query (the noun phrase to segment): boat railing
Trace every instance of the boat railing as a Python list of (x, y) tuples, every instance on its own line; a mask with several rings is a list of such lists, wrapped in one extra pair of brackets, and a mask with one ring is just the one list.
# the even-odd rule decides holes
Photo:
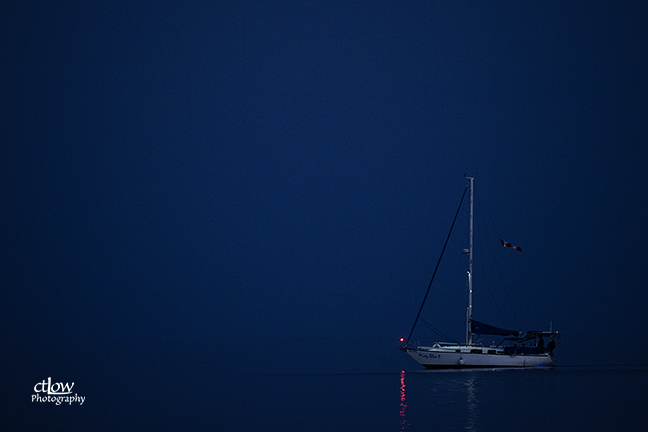
[[(452, 348), (465, 347), (465, 345), (454, 342), (435, 342), (430, 344), (426, 343), (423, 344), (419, 341), (413, 341), (406, 344), (401, 345), (401, 348), (415, 349), (420, 350), (420, 349), (441, 348)], [(480, 344), (474, 344), (471, 346), (479, 347), (483, 346)]]

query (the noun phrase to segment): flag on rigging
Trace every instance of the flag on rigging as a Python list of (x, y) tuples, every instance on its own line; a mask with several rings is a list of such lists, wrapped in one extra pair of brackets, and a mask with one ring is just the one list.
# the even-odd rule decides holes
[(514, 249), (518, 251), (522, 251), (523, 250), (519, 247), (515, 246), (510, 243), (503, 241), (500, 237), (500, 241), (503, 247), (511, 248)]

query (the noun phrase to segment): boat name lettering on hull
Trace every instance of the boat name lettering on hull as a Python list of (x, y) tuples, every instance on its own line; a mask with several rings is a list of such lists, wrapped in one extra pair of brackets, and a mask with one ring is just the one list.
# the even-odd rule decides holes
[(429, 358), (440, 358), (440, 354), (424, 354), (418, 353), (418, 356), (424, 358), (428, 359)]

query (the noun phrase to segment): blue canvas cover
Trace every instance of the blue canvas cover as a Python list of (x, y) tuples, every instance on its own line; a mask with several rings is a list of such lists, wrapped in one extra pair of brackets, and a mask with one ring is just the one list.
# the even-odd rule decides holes
[(515, 337), (519, 335), (520, 331), (509, 330), (492, 326), (475, 320), (471, 320), (471, 331), (473, 334), (484, 335), (495, 335), (506, 336), (511, 335)]

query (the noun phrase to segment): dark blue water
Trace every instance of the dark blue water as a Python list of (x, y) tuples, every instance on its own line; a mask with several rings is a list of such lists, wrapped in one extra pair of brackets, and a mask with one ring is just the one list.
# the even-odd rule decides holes
[[(160, 344), (39, 346), (27, 345), (9, 347), (5, 363), (3, 392), (0, 404), (0, 430), (47, 431), (173, 431), (177, 430), (306, 431), (429, 431), (572, 430), (608, 430), (641, 429), (648, 421), (646, 389), (648, 385), (648, 366), (560, 366), (550, 370), (504, 370), (424, 371), (406, 355), (390, 347), (357, 344), (344, 347), (332, 342), (307, 342), (258, 345)], [(49, 378), (54, 382), (74, 382), (73, 392), (86, 398), (83, 404), (31, 402), (35, 384)]]

